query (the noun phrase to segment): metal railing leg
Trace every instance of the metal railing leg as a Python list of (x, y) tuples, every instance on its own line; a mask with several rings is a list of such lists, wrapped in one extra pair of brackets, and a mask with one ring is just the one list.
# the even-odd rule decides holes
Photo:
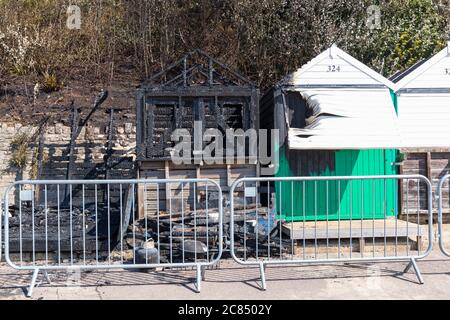
[(205, 278), (206, 268), (207, 267), (203, 266), (201, 268), (201, 277), (202, 281), (205, 281)]
[(260, 263), (260, 270), (261, 282), (261, 286), (262, 290), (266, 290), (266, 286), (265, 271), (265, 267), (264, 263)]
[(44, 275), (46, 280), (48, 284), (51, 284), (51, 280), (49, 275), (47, 271), (44, 270)]
[(196, 269), (196, 285), (197, 293), (200, 293), (201, 289), (202, 273), (202, 268), (199, 264)]
[(27, 297), (31, 297), (33, 292), (33, 290), (36, 285), (36, 281), (39, 273), (39, 269), (38, 268), (33, 271), (32, 279), (26, 295)]
[(410, 262), (409, 263), (403, 272), (403, 273), (407, 273), (411, 268), (412, 266), (414, 270), (418, 280), (420, 284), (423, 284), (424, 282), (420, 271), (416, 262), (414, 258), (411, 258)]

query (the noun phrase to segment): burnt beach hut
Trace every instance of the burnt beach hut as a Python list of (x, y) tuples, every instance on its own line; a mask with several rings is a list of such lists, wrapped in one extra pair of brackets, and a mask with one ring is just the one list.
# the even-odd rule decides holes
[[(200, 123), (202, 133), (211, 128), (216, 129), (225, 135), (227, 129), (259, 129), (259, 91), (250, 81), (204, 52), (197, 49), (143, 82), (137, 92), (137, 168), (139, 178), (160, 179), (210, 178), (218, 182), (225, 194), (233, 182), (240, 177), (250, 177), (259, 175), (256, 159), (251, 159), (246, 152), (238, 161), (218, 163), (208, 163), (197, 146), (193, 146), (192, 154), (186, 155), (192, 159), (191, 163), (175, 164), (171, 157), (175, 145), (172, 136), (176, 129), (186, 129), (193, 138), (195, 123)], [(160, 190), (153, 188), (138, 191), (139, 214), (142, 218), (147, 213), (153, 213), (157, 210), (168, 210), (170, 205), (173, 210), (179, 210), (181, 206), (188, 209), (202, 200), (193, 198), (193, 191), (188, 188), (181, 190), (180, 185), (171, 184)], [(179, 193), (183, 193), (183, 201), (174, 201), (181, 198)], [(200, 142), (200, 149), (205, 147), (205, 142)]]

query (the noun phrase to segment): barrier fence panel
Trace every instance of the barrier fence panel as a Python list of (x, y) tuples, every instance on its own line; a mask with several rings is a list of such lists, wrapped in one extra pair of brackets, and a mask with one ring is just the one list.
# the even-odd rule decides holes
[[(50, 281), (47, 270), (77, 270), (121, 268), (126, 269), (173, 268), (196, 267), (196, 287), (199, 292), (205, 268), (216, 264), (220, 259), (222, 252), (222, 192), (220, 187), (215, 181), (207, 179), (158, 179), (156, 180), (67, 180), (23, 181), (16, 182), (7, 189), (3, 197), (4, 209), (4, 256), (8, 264), (15, 269), (34, 271), (27, 295), (31, 296), (40, 270), (44, 273), (46, 279)], [(139, 206), (143, 211), (140, 219), (135, 215)]]
[(0, 198), (0, 262), (2, 262), (3, 252), (3, 245), (4, 247), (3, 238), (3, 224), (4, 212), (4, 205), (3, 200), (4, 199)]
[(409, 261), (404, 273), (413, 268), (420, 283), (424, 283), (415, 260), (426, 257), (432, 249), (432, 190), (430, 181), (422, 175), (393, 175), (391, 176), (348, 176), (243, 178), (235, 181), (230, 190), (230, 236), (231, 254), (238, 263), (246, 265), (259, 265), (261, 275), (262, 289), (266, 289), (265, 276), (265, 266), (272, 264), (290, 264), (387, 261)]
[(447, 174), (440, 179), (437, 192), (438, 194), (438, 228), (439, 246), (442, 253), (450, 258), (450, 251), (446, 248), (445, 243), (449, 240), (450, 234), (446, 236), (446, 233), (443, 227), (444, 220), (443, 215), (446, 214), (448, 215), (450, 212), (450, 174)]

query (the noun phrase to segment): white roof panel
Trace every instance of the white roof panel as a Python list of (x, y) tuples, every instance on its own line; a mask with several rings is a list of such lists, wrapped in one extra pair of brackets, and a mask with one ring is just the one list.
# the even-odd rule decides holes
[(309, 150), (318, 149), (316, 150), (366, 149), (401, 148), (402, 144), (399, 132), (398, 123), (389, 89), (328, 89), (297, 89), (306, 101), (311, 116), (307, 118), (305, 128), (290, 128), (288, 135), (290, 149)]

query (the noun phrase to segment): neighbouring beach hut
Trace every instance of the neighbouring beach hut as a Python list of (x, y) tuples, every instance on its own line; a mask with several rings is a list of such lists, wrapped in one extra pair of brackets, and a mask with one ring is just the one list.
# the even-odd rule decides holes
[[(336, 176), (389, 175), (397, 173), (396, 160), (397, 148), (401, 145), (392, 93), (393, 83), (333, 45), (296, 71), (290, 74), (265, 94), (260, 103), (262, 128), (275, 128), (280, 130), (280, 143), (271, 147), (279, 152), (279, 167), (274, 176)], [(379, 181), (303, 182), (275, 182), (278, 212), (286, 221), (353, 219), (380, 219), (397, 214), (397, 183), (393, 180)]]
[[(450, 171), (450, 41), (446, 47), (429, 59), (420, 61), (408, 69), (393, 75), (390, 79), (395, 83), (396, 99), (396, 107), (398, 111), (399, 124), (404, 146), (401, 151), (404, 155), (404, 160), (401, 166), (401, 172), (405, 174), (421, 174), (427, 176), (435, 189), (439, 179)], [(426, 212), (428, 203), (425, 194), (418, 200), (413, 195), (417, 194), (417, 186), (413, 184), (407, 187), (402, 185), (402, 202), (419, 203), (420, 209)], [(444, 189), (443, 202), (448, 204), (450, 201), (448, 187)], [(447, 212), (450, 205), (445, 206)]]

